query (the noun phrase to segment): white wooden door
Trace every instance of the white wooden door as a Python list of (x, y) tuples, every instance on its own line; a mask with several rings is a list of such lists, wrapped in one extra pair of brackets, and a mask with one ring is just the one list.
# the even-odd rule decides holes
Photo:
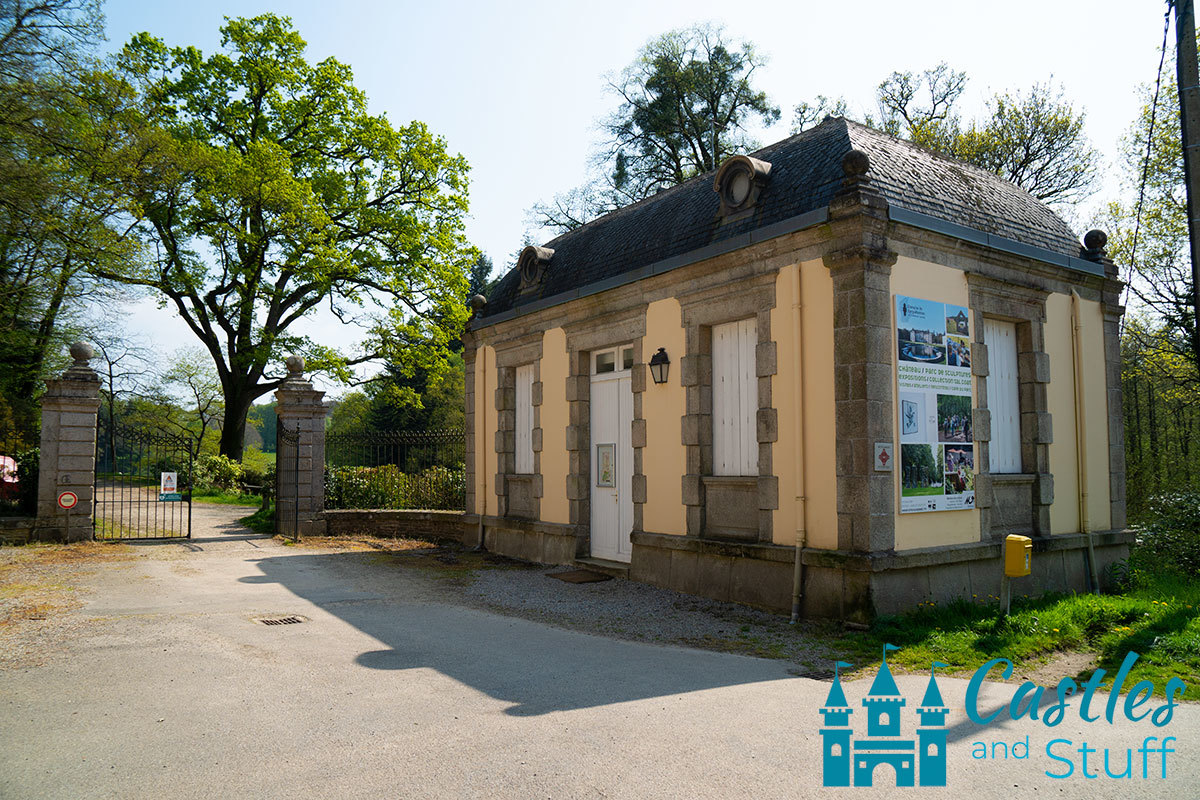
[[(590, 402), (591, 474), (591, 556), (608, 560), (628, 562), (632, 559), (630, 536), (633, 523), (632, 483), (633, 452), (631, 435), (633, 403), (629, 366), (632, 354), (628, 347), (608, 352), (615, 356), (611, 361), (602, 354), (594, 355)], [(596, 372), (598, 359), (602, 371)]]
[(989, 444), (989, 471), (993, 473), (1020, 473), (1022, 469), (1020, 447), (1020, 415), (1016, 331), (1015, 323), (985, 319), (984, 331), (987, 348), (989, 373), (986, 380), (988, 409), (991, 416), (991, 438)]

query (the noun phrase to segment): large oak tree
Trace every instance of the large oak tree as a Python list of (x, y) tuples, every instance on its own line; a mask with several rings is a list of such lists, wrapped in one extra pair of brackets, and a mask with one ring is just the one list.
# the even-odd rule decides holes
[[(286, 17), (266, 15), (229, 21), (222, 27), (221, 51), (205, 57), (197, 48), (169, 48), (148, 33), (135, 36), (118, 57), (120, 73), (133, 86), (157, 160), (129, 184), (139, 231), (147, 245), (147, 258), (137, 269), (98, 271), (103, 278), (149, 287), (177, 311), (214, 361), (224, 396), (225, 412), (220, 453), (240, 459), (247, 414), (254, 400), (282, 384), (281, 357), (295, 352), (307, 356), (310, 368), (348, 379), (354, 365), (382, 357), (409, 370), (438, 368), (466, 318), (467, 275), (477, 254), (464, 239), (463, 218), (467, 209), (467, 164), (419, 121), (396, 127), (384, 116), (371, 114), (348, 66), (330, 57), (314, 65), (305, 60), (305, 43)], [(344, 321), (364, 325), (363, 341), (356, 353), (341, 352), (295, 332), (298, 322), (326, 307)]]

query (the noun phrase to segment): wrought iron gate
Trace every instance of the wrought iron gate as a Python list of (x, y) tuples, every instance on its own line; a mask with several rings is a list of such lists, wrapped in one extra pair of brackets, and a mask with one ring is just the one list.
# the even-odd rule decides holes
[(179, 538), (191, 538), (191, 502), (194, 447), (190, 438), (143, 431), (101, 419), (97, 433), (93, 534), (96, 540)]
[(299, 541), (299, 471), (298, 467), (299, 429), (289, 432), (281, 419), (277, 419), (276, 442), (276, 467), (275, 512), (274, 518), (276, 535), (288, 537), (294, 541)]

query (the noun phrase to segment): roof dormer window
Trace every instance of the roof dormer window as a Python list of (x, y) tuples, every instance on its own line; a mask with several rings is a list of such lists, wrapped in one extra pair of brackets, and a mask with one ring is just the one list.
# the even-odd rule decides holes
[(772, 164), (748, 156), (740, 155), (729, 159), (722, 164), (717, 173), (714, 184), (714, 189), (719, 195), (721, 202), (720, 215), (727, 216), (738, 213), (753, 207), (769, 179)]
[(523, 250), (518, 262), (518, 267), (521, 278), (520, 291), (525, 291), (540, 284), (545, 268), (553, 257), (554, 249), (530, 245)]

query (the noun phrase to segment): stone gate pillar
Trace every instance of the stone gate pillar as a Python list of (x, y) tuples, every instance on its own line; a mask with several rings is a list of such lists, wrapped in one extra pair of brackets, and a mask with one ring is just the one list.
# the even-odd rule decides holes
[[(100, 377), (88, 364), (94, 354), (93, 347), (78, 341), (69, 348), (75, 363), (59, 379), (47, 381), (47, 390), (41, 401), (42, 412), (37, 513), (35, 538), (71, 542), (91, 539), (94, 506), (95, 464)], [(66, 490), (78, 496), (78, 504), (67, 513), (58, 506), (58, 497)]]
[[(290, 375), (275, 393), (277, 403), (276, 412), (280, 423), (289, 431), (298, 432), (299, 438), (295, 455), (298, 475), (297, 487), (279, 478), (277, 469), (277, 508), (283, 503), (295, 500), (300, 536), (317, 536), (325, 534), (325, 523), (323, 518), (325, 449), (325, 424), (326, 408), (323, 402), (324, 392), (315, 390), (311, 382), (304, 378), (304, 358), (290, 355), (285, 361)], [(277, 465), (286, 455), (282, 449), (286, 446), (281, 439), (277, 444)]]

